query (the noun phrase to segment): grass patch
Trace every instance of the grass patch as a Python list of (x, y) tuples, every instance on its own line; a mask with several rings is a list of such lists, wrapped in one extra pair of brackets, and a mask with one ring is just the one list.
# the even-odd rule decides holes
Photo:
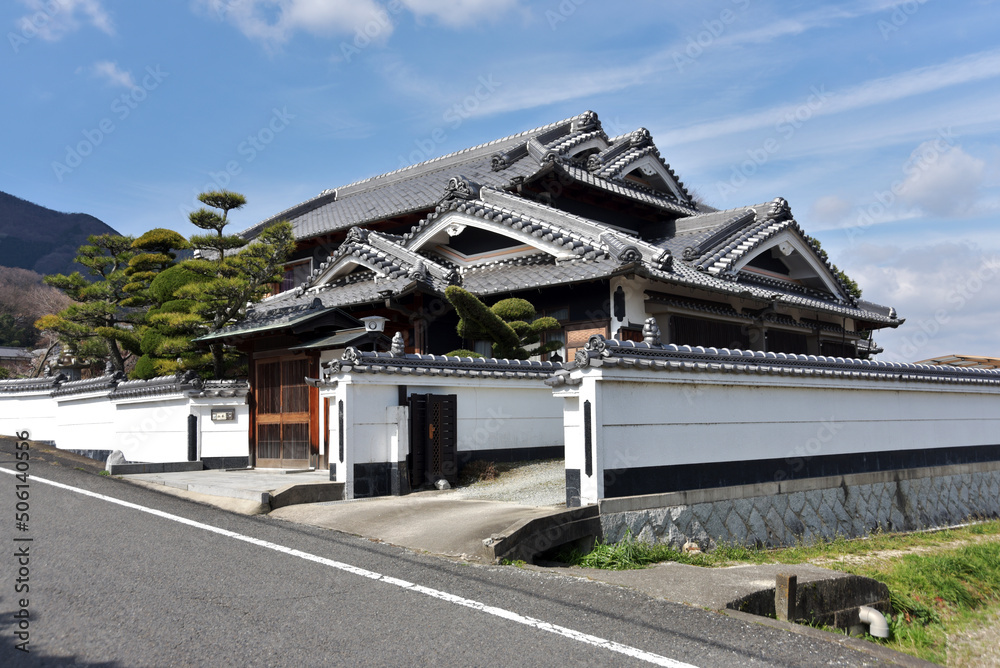
[(712, 552), (690, 554), (662, 545), (652, 545), (638, 541), (631, 534), (617, 544), (598, 543), (589, 554), (566, 550), (557, 558), (565, 563), (586, 567), (619, 570), (642, 568), (655, 563), (670, 561), (705, 567), (715, 567), (751, 563), (812, 563), (881, 581), (889, 587), (893, 612), (890, 619), (891, 639), (877, 642), (929, 661), (944, 663), (947, 659), (947, 636), (995, 618), (1000, 608), (1000, 521), (990, 521), (942, 531), (896, 534), (876, 532), (866, 538), (849, 540), (841, 537), (777, 549), (752, 548), (720, 544)]
[(893, 618), (890, 626), (893, 638), (888, 645), (932, 662), (943, 663), (947, 660), (947, 636), (974, 624), (1000, 608), (1000, 542), (982, 542), (925, 554), (906, 554), (894, 558), (837, 566), (839, 570), (873, 578), (886, 583), (892, 596)]
[(497, 464), (493, 462), (477, 460), (470, 463), (462, 468), (459, 474), (459, 485), (466, 485), (495, 480), (499, 474)]

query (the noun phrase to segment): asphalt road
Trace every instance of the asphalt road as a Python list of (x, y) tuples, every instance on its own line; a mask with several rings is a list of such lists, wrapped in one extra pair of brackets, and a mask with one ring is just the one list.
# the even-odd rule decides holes
[[(95, 474), (95, 466), (30, 450), (27, 531), (17, 528), (17, 485), (14, 440), (0, 441), (0, 631), (0, 666), (274, 666), (393, 665), (530, 666), (651, 665), (740, 666), (881, 665), (870, 656), (821, 641), (650, 598), (622, 588), (509, 567), (473, 566), (418, 554), (334, 532), (269, 519), (232, 514)], [(18, 632), (28, 634), (27, 653), (18, 650)], [(29, 592), (15, 593), (18, 580), (27, 576)], [(27, 566), (17, 563), (27, 544)], [(16, 618), (26, 608), (29, 621)]]

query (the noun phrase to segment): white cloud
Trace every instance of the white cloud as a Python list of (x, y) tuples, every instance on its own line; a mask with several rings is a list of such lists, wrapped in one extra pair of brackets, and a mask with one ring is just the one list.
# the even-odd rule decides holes
[(91, 73), (95, 76), (102, 78), (111, 85), (124, 87), (130, 89), (135, 87), (135, 82), (130, 72), (123, 70), (119, 68), (117, 62), (105, 61), (101, 61), (94, 64), (91, 68)]
[(979, 203), (986, 165), (985, 161), (966, 154), (959, 145), (942, 147), (942, 139), (923, 142), (912, 152), (904, 171), (907, 175), (900, 189), (900, 196), (904, 201), (918, 206), (929, 214), (945, 217), (963, 216), (975, 212)]
[(285, 43), (299, 30), (321, 36), (342, 35), (359, 35), (368, 42), (382, 43), (393, 33), (395, 20), (392, 15), (404, 8), (420, 18), (431, 17), (450, 27), (459, 27), (495, 18), (517, 7), (519, 0), (404, 0), (384, 6), (375, 0), (199, 0), (202, 5), (235, 26), (247, 37), (275, 46)]
[(319, 36), (348, 35), (360, 31), (373, 41), (384, 41), (393, 31), (392, 17), (375, 0), (201, 0), (202, 4), (220, 17), (236, 26), (245, 36), (275, 46), (286, 43), (296, 31), (305, 31)]
[(988, 79), (1000, 76), (1000, 50), (992, 50), (963, 57), (942, 64), (914, 69), (893, 76), (872, 80), (843, 91), (828, 91), (822, 86), (818, 86), (799, 104), (787, 104), (729, 118), (687, 127), (667, 133), (660, 141), (663, 146), (694, 142), (766, 127), (771, 127), (785, 119), (808, 118), (839, 113), (890, 102), (960, 84)]
[(948, 241), (903, 249), (895, 246), (869, 245), (858, 247), (841, 266), (864, 289), (864, 299), (894, 306), (906, 323), (896, 330), (882, 330), (875, 333), (875, 340), (887, 350), (878, 358), (890, 361), (911, 362), (947, 354), (996, 355), (1000, 343), (1000, 252), (983, 248), (970, 243), (965, 244)]
[(431, 16), (447, 26), (458, 27), (478, 23), (484, 20), (492, 21), (518, 6), (518, 0), (401, 0), (402, 4), (418, 17)]
[(18, 20), (17, 25), (22, 31), (30, 30), (49, 41), (57, 41), (67, 34), (78, 30), (82, 21), (110, 35), (115, 35), (114, 26), (110, 16), (103, 7), (100, 0), (20, 0), (31, 12)]
[(851, 210), (851, 203), (843, 198), (833, 195), (819, 197), (813, 204), (810, 211), (810, 219), (822, 224), (836, 223), (844, 219)]

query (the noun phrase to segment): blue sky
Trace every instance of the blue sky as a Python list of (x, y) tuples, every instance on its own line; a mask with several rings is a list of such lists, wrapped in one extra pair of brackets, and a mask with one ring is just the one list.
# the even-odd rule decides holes
[(801, 227), (821, 241), (835, 263), (860, 282), (869, 300), (895, 306), (908, 323), (876, 337), (889, 361), (912, 361), (950, 353), (1000, 356), (1000, 39), (1000, 3), (995, 0), (860, 0), (832, 3), (725, 0), (695, 3), (640, 1), (612, 5), (591, 0), (191, 0), (155, 3), (108, 0), (13, 0), (0, 8), (4, 124), (0, 139), (0, 189), (56, 210), (92, 213), (123, 233), (139, 234), (156, 226), (194, 232), (185, 217), (199, 191), (220, 185), (246, 194), (249, 206), (232, 216), (239, 230), (330, 188), (593, 109), (611, 135), (645, 126), (683, 182), (714, 207), (729, 208), (786, 197)]

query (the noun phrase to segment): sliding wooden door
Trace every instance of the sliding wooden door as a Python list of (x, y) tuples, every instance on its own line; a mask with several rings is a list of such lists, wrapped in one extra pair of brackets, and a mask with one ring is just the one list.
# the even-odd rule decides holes
[(298, 357), (257, 360), (255, 366), (256, 432), (256, 466), (260, 468), (308, 468), (310, 464), (311, 445), (310, 412), (310, 389), (305, 382), (305, 377), (310, 374), (311, 359)]

